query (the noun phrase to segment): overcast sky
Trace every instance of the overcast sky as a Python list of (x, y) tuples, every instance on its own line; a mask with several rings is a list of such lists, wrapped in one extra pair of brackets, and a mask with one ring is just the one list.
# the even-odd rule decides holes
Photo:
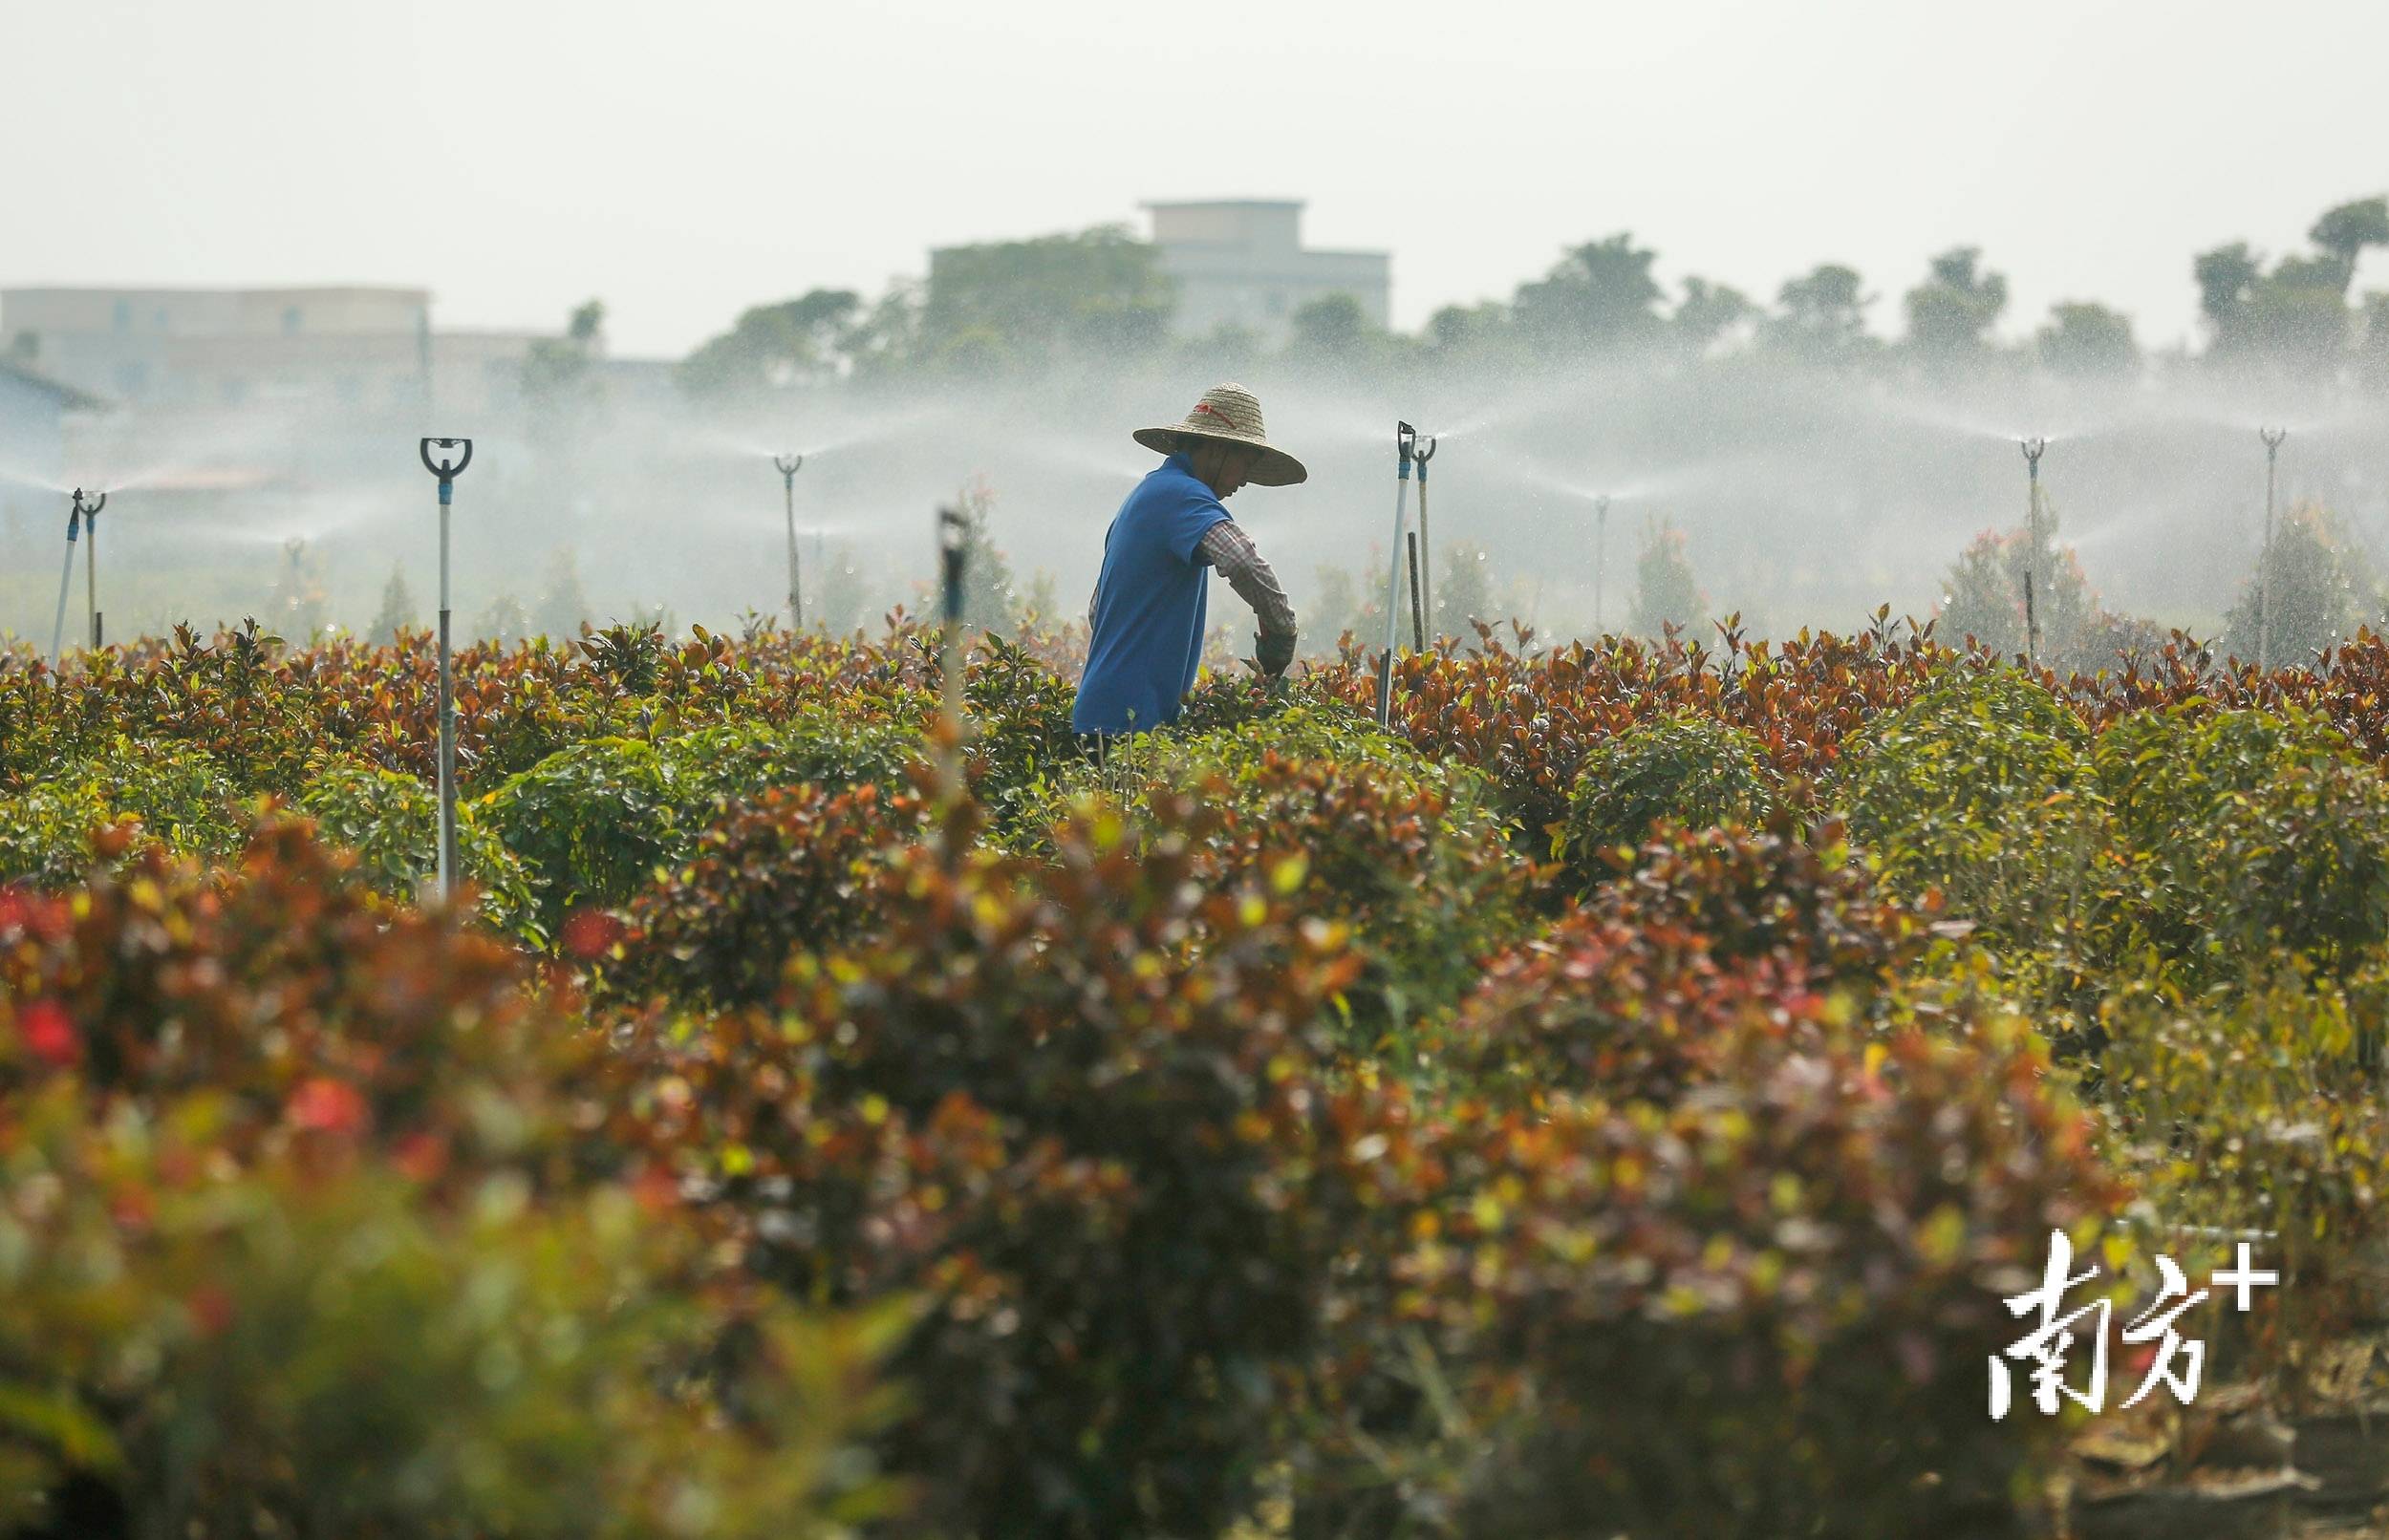
[[(751, 305), (825, 284), (865, 289), (923, 269), (928, 246), (1133, 221), (1147, 198), (1303, 197), (1310, 244), (1391, 249), (1396, 325), (1413, 328), (1440, 304), (1506, 294), (1572, 243), (1625, 228), (1660, 252), (1664, 278), (1697, 272), (1769, 299), (1785, 277), (1830, 259), (1863, 271), (1885, 332), (1930, 252), (1970, 243), (2012, 282), (2008, 332), (2030, 332), (2055, 299), (2098, 298), (2131, 311), (2151, 347), (2192, 334), (2191, 253), (2233, 238), (2282, 250), (2330, 203), (2389, 190), (2389, 2), (1946, 4), (1926, 0), (1414, 5), (1169, 3), (815, 4), (281, 0), (11, 0), (0, 13), (0, 285), (384, 283), (430, 286), (442, 327), (550, 327), (586, 296), (605, 299), (618, 354), (678, 354)], [(2389, 286), (2389, 262), (2376, 253), (2359, 282)]]

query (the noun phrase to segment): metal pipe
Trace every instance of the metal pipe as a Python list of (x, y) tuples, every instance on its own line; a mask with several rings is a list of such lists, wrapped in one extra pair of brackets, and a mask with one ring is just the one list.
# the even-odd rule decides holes
[[(438, 897), (444, 903), (452, 896), (460, 866), (457, 829), (456, 743), (456, 712), (451, 665), (450, 519), (454, 480), (468, 467), (474, 450), (470, 438), (426, 438), (419, 443), (419, 454), (426, 469), (438, 478), (440, 512), (439, 544), (438, 706), (439, 717), (438, 779), (439, 817), (436, 878)], [(461, 457), (451, 464), (444, 454), (436, 463), (431, 453), (434, 447), (461, 450)]]
[(1407, 422), (1397, 422), (1398, 482), (1397, 498), (1386, 609), (1385, 651), (1381, 660), (1376, 717), (1380, 724), (1389, 724), (1392, 674), (1398, 640), (1401, 581), (1408, 502), (1416, 431)]
[[(1428, 435), (1413, 445), (1412, 455), (1416, 465), (1418, 487), (1418, 539), (1413, 560), (1415, 584), (1419, 591), (1418, 603), (1422, 612), (1431, 610), (1432, 601), (1431, 568), (1431, 543), (1429, 521), (1428, 495), (1428, 463), (1436, 452), (1437, 438)], [(1417, 644), (1422, 652), (1426, 645), (1423, 639)]]
[(2270, 672), (2270, 633), (2274, 560), (2271, 549), (2274, 526), (2277, 452), (2287, 436), (2287, 429), (2260, 429), (2260, 438), (2266, 446), (2268, 456), (2267, 485), (2263, 543), (2260, 553), (2259, 607), (2259, 673)]
[(801, 600), (801, 574), (798, 538), (793, 514), (793, 481), (804, 460), (803, 454), (791, 454), (774, 457), (774, 464), (784, 477), (788, 564), (788, 604), (791, 632), (801, 631), (803, 627)]
[(2038, 630), (2032, 598), (2041, 549), (2038, 477), (2040, 460), (2047, 446), (2045, 438), (2018, 440), (2028, 466), (2029, 486), (2028, 503), (2028, 547), (2026, 570), (2027, 645), (2028, 664), (2037, 665)]
[(51, 651), (54, 669), (62, 663), (63, 622), (71, 583), (73, 561), (84, 514), (83, 494), (77, 488), (72, 502), (60, 587), (54, 625), (53, 644)]
[(941, 641), (942, 689), (939, 767), (943, 792), (949, 801), (958, 801), (962, 791), (960, 754), (962, 720), (962, 657), (960, 641), (964, 617), (964, 590), (968, 550), (969, 524), (964, 515), (956, 508), (942, 507), (938, 511), (938, 539), (941, 572), (943, 628)]
[(1603, 492), (1596, 501), (1596, 579), (1594, 629), (1597, 636), (1605, 636), (1603, 614), (1603, 603), (1605, 591), (1605, 524), (1610, 505), (1610, 496)]
[(85, 506), (86, 532), (87, 612), (89, 623), (89, 647), (96, 652), (102, 645), (102, 617), (97, 603), (96, 571), (97, 515), (105, 501), (104, 495), (96, 503)]
[(1410, 575), (1410, 593), (1413, 623), (1414, 652), (1425, 652), (1427, 646), (1426, 623), (1421, 573), (1421, 544), (1415, 531), (1409, 537)]

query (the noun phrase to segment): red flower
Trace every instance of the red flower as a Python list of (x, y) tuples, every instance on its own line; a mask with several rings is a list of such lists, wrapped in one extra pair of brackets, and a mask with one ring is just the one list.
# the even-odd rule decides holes
[(301, 1129), (349, 1135), (362, 1129), (370, 1113), (364, 1098), (347, 1082), (322, 1076), (302, 1082), (291, 1097), (286, 1111), (291, 1121)]
[(36, 1058), (55, 1068), (63, 1069), (73, 1067), (81, 1058), (81, 1044), (72, 1020), (64, 1007), (54, 999), (44, 998), (33, 1001), (20, 1012), (17, 1022), (19, 1036), (26, 1048)]

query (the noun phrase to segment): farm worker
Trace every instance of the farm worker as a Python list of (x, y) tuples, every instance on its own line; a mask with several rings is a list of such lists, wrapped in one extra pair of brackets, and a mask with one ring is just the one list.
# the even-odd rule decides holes
[(1223, 575), (1259, 616), (1254, 656), (1266, 676), (1281, 676), (1293, 660), (1297, 635), (1294, 612), (1273, 571), (1222, 504), (1242, 485), (1285, 486), (1306, 480), (1303, 464), (1267, 441), (1258, 399), (1238, 384), (1222, 384), (1208, 391), (1180, 423), (1135, 431), (1135, 441), (1167, 457), (1129, 494), (1111, 523), (1089, 611), (1090, 651), (1074, 707), (1073, 725), (1080, 734), (1121, 735), (1173, 721), (1195, 677), (1205, 631), (1207, 567)]

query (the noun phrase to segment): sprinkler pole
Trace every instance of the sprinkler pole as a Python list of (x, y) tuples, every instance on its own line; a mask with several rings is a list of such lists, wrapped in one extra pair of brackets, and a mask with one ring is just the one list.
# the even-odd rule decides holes
[(1416, 531), (1409, 536), (1410, 576), (1410, 593), (1413, 623), (1414, 651), (1424, 652), (1427, 647), (1426, 619), (1422, 589), (1420, 539)]
[[(1417, 590), (1416, 602), (1423, 614), (1431, 610), (1432, 600), (1431, 577), (1431, 548), (1428, 513), (1428, 463), (1436, 452), (1437, 440), (1433, 436), (1423, 438), (1423, 447), (1413, 446), (1413, 459), (1416, 464), (1418, 487), (1418, 521), (1417, 543), (1413, 557), (1414, 587)], [(1418, 644), (1424, 650), (1424, 640)]]
[(962, 669), (961, 637), (964, 615), (964, 582), (968, 552), (969, 523), (958, 510), (942, 506), (937, 513), (942, 593), (942, 722), (939, 767), (944, 793), (950, 802), (958, 802), (961, 794)]
[(1398, 643), (1402, 567), (1406, 549), (1404, 538), (1410, 476), (1414, 457), (1415, 430), (1406, 422), (1397, 422), (1398, 482), (1397, 499), (1386, 610), (1385, 652), (1380, 668), (1377, 719), (1381, 725), (1389, 724), (1393, 665)]
[[(97, 604), (96, 568), (97, 517), (106, 502), (106, 494), (97, 494), (82, 508), (86, 528), (87, 611), (89, 616), (90, 647), (96, 652), (103, 644), (103, 618)], [(79, 490), (75, 494), (79, 503), (83, 495)]]
[[(450, 517), (454, 481), (468, 467), (473, 452), (470, 438), (426, 438), (419, 443), (419, 454), (426, 469), (438, 478), (440, 511), (439, 546), (438, 708), (439, 712), (438, 781), (439, 816), (436, 893), (444, 904), (452, 895), (459, 868), (456, 771), (456, 714), (451, 667)], [(452, 464), (444, 454), (435, 463), (433, 448), (461, 450), (461, 456)]]
[(789, 570), (788, 600), (791, 632), (803, 630), (801, 592), (799, 545), (793, 515), (793, 481), (804, 460), (803, 454), (792, 453), (774, 457), (774, 464), (784, 477), (786, 500), (787, 545)]
[(2278, 449), (2287, 437), (2287, 429), (2260, 429), (2260, 438), (2266, 446), (2268, 456), (2267, 487), (2263, 543), (2260, 553), (2259, 610), (2259, 673), (2270, 671), (2270, 643), (2271, 603), (2273, 582), (2273, 562), (2271, 547), (2273, 536), (2277, 459)]
[(73, 495), (65, 555), (54, 620), (52, 652), (54, 670), (62, 662), (63, 625), (72, 574), (73, 557), (85, 512), (82, 491), (78, 488)]
[(1611, 500), (1609, 494), (1603, 493), (1596, 499), (1596, 560), (1595, 630), (1597, 636), (1605, 636), (1603, 618), (1603, 601), (1605, 590), (1605, 524)]
[(2028, 519), (2028, 551), (2026, 571), (2027, 644), (2028, 664), (2037, 665), (2038, 626), (2033, 604), (2033, 591), (2041, 549), (2039, 483), (2038, 479), (2040, 460), (2047, 446), (2046, 438), (2037, 438), (2018, 441), (2028, 466), (2029, 485)]

